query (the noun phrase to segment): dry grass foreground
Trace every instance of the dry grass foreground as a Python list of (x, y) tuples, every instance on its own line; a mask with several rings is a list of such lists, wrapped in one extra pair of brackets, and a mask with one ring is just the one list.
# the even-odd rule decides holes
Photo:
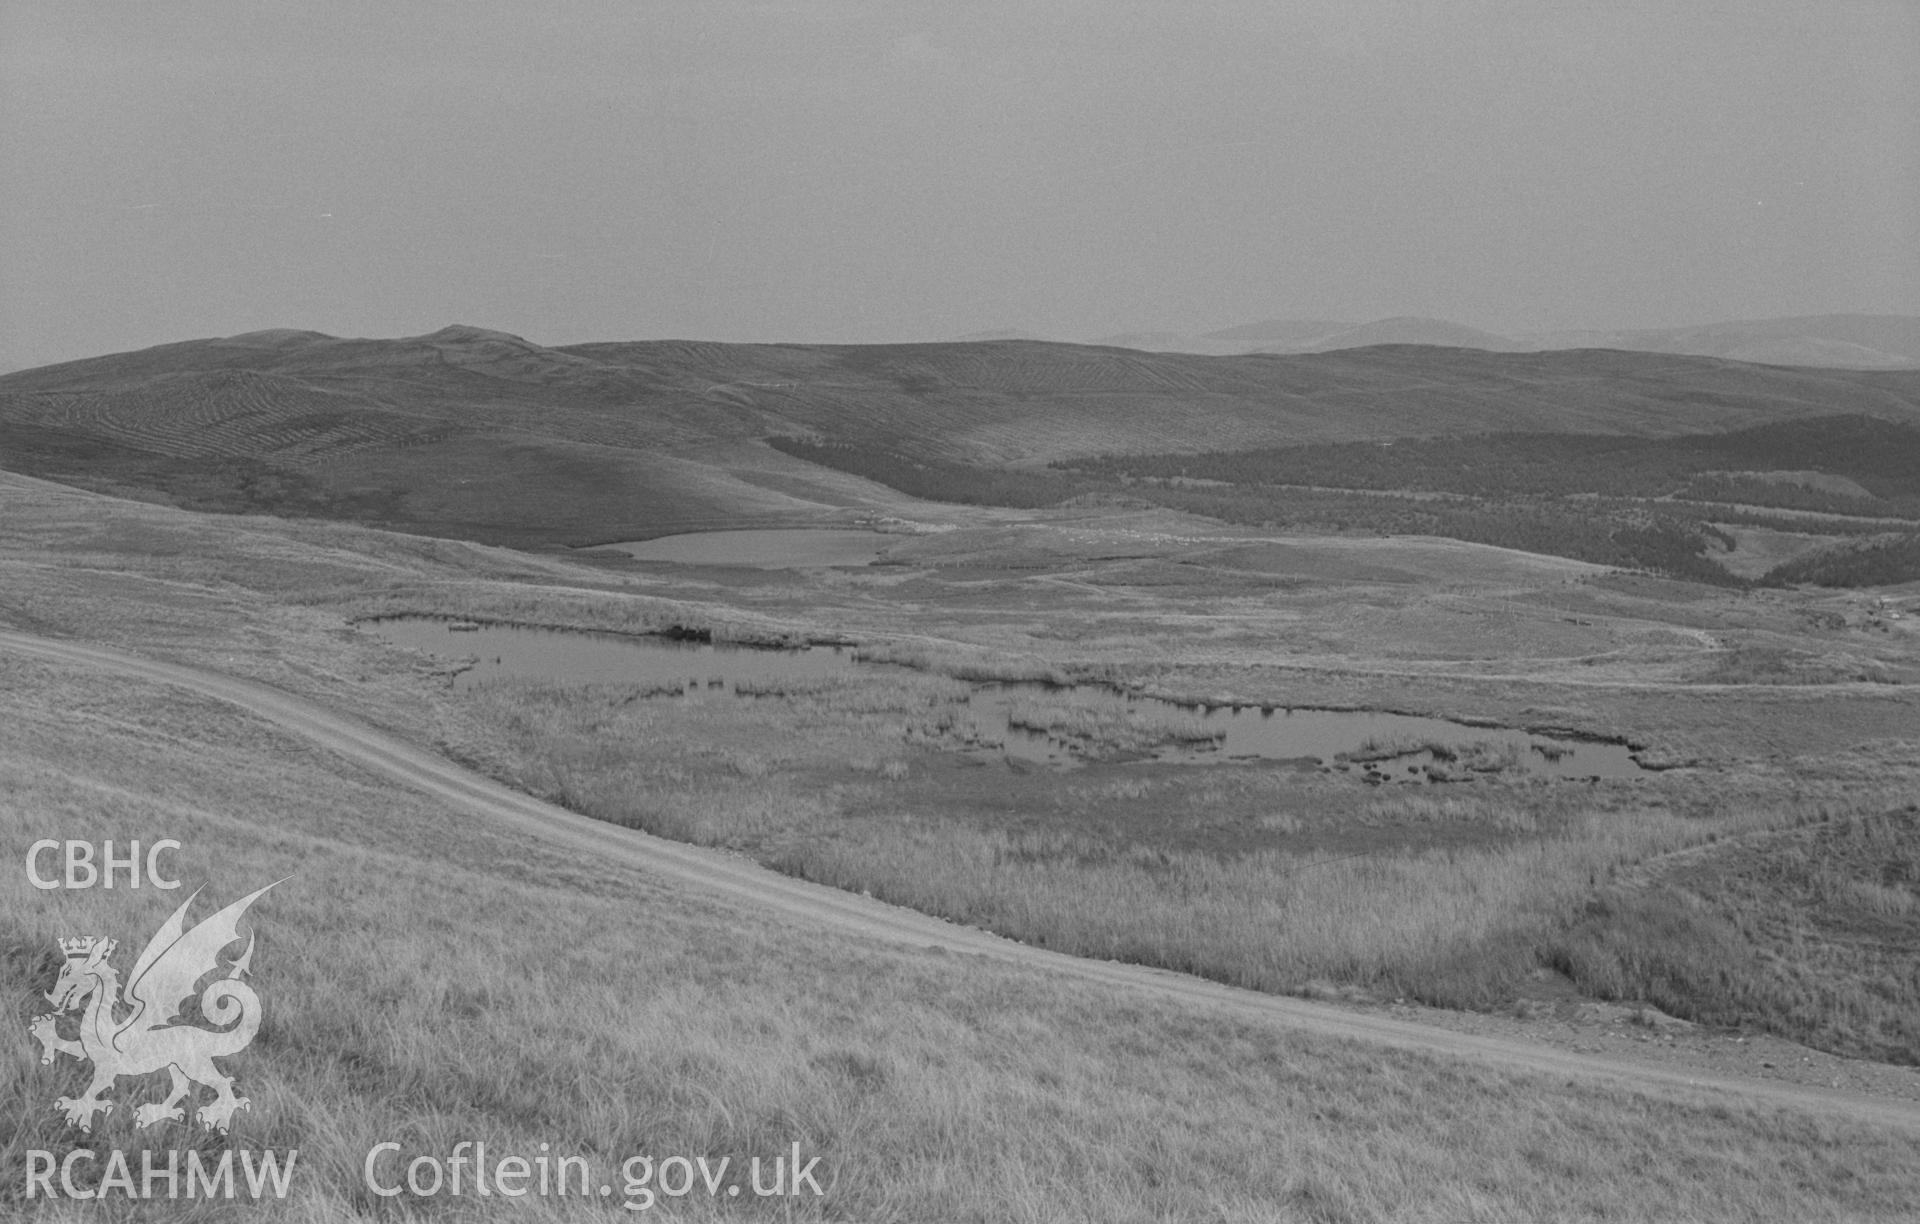
[[(292, 871), (262, 908), (257, 984), (270, 1009), (267, 1028), (233, 1068), (253, 1102), (233, 1142), (303, 1149), (292, 1219), (387, 1211), (359, 1189), (358, 1160), (384, 1137), (425, 1154), (477, 1137), (497, 1152), (532, 1152), (542, 1140), (605, 1163), (633, 1153), (771, 1157), (796, 1141), (824, 1156), (833, 1189), (807, 1211), (835, 1219), (1898, 1219), (1920, 1192), (1920, 1152), (1911, 1138), (1763, 1110), (1696, 1107), (1314, 1039), (959, 959), (888, 953), (730, 913), (654, 879), (561, 859), (364, 776), (220, 705), (171, 691), (9, 661), (0, 670), (0, 821), (15, 855), (37, 836), (181, 838), (188, 878), (222, 901)], [(333, 527), (213, 519), (118, 503), (6, 478), (0, 616), (15, 626), (112, 641), (325, 696), (390, 727), (431, 724), (411, 681), (357, 671), (334, 616), (306, 609), (350, 586), (540, 575), (533, 559)], [(26, 1150), (70, 1145), (47, 1101), (77, 1088), (73, 1064), (41, 1069), (23, 1027), (54, 969), (54, 939), (84, 931), (139, 939), (172, 905), (151, 893), (38, 894), (20, 882), (0, 889), (0, 936), (22, 1028), (7, 1074), (23, 1109), (0, 1125), (0, 1194), (18, 1195)], [(220, 1218), (166, 1209), (54, 1209), (48, 1218)], [(435, 1201), (435, 1219), (484, 1214), (472, 1199)], [(99, 1142), (136, 1148), (124, 1109)], [(548, 1201), (516, 1214), (564, 1216), (566, 1204)], [(696, 1218), (712, 1206), (698, 1197), (676, 1205)]]
[[(1054, 777), (972, 779), (911, 748), (936, 683), (913, 678), (741, 701), (636, 700), (624, 688), (499, 681), (465, 695), (474, 730), (461, 751), (520, 788), (588, 815), (680, 840), (738, 850), (782, 871), (1078, 955), (1161, 966), (1263, 991), (1298, 992), (1329, 982), (1448, 1007), (1500, 1007), (1535, 969), (1552, 966), (1594, 997), (1655, 1001), (1679, 1016), (1727, 1026), (1750, 1024), (1846, 1054), (1910, 1063), (1920, 1057), (1920, 976), (1910, 955), (1916, 910), (1898, 867), (1920, 844), (1905, 743), (1886, 744), (1823, 763), (1640, 782), (1609, 792), (1530, 780), (1478, 782), (1466, 799), (1390, 792), (1358, 812), (1339, 811), (1339, 784), (1272, 772), (1137, 774), (1104, 786)], [(1879, 829), (1875, 852), (1830, 862), (1842, 888), (1884, 890), (1887, 919), (1844, 966), (1816, 944), (1725, 931), (1712, 906), (1680, 897), (1655, 914), (1644, 898), (1623, 899), (1610, 888), (1616, 875), (1663, 855), (1802, 829)], [(1375, 844), (1322, 845), (1321, 832), (1356, 841), (1368, 823), (1382, 826)], [(1291, 809), (1319, 804), (1340, 813), (1327, 822)], [(1152, 823), (1122, 815), (1137, 807), (1155, 812)]]
[[(41, 837), (180, 839), (182, 875), (219, 902), (285, 874), (294, 877), (259, 905), (254, 983), (270, 1009), (256, 1044), (230, 1063), (254, 1106), (239, 1118), (232, 1145), (301, 1149), (295, 1196), (275, 1217), (313, 1220), (410, 1210), (364, 1190), (359, 1164), (373, 1144), (391, 1138), (411, 1154), (446, 1154), (462, 1138), (529, 1155), (544, 1141), (605, 1171), (633, 1153), (772, 1158), (794, 1143), (823, 1158), (825, 1198), (798, 1203), (798, 1218), (874, 1220), (1423, 1220), (1896, 1218), (1920, 1193), (1920, 1148), (1913, 1139), (1769, 1111), (1685, 1106), (1288, 1034), (963, 960), (885, 952), (731, 913), (654, 880), (563, 859), (371, 779), (225, 706), (174, 690), (7, 659), (0, 662), (0, 824), (10, 847)], [(0, 942), (12, 981), (42, 990), (54, 964), (53, 939), (85, 931), (129, 938), (153, 928), (175, 900), (149, 891), (35, 892), (16, 875), (0, 904)], [(0, 1122), (0, 1192), (18, 1200), (28, 1148), (64, 1151), (83, 1140), (42, 1104), (78, 1086), (72, 1063), (43, 1068), (23, 1035), (0, 1073), (22, 1108)], [(123, 1084), (122, 1106), (89, 1142), (98, 1149), (217, 1145), (203, 1133), (133, 1131), (129, 1106), (161, 1086)], [(605, 1205), (558, 1199), (515, 1203), (517, 1216), (562, 1218)], [(249, 1208), (178, 1210), (162, 1205), (137, 1218), (249, 1218)], [(498, 1202), (436, 1200), (433, 1218), (479, 1218)], [(782, 1218), (797, 1205), (741, 1202), (728, 1214)], [(36, 1217), (90, 1219), (130, 1213), (35, 1206)], [(675, 1216), (701, 1218), (716, 1206), (699, 1194), (672, 1204)]]

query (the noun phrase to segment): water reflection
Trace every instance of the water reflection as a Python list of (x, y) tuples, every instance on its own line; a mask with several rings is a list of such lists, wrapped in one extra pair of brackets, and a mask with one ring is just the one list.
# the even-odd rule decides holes
[[(976, 684), (957, 713), (956, 738), (1030, 763), (1075, 764), (1091, 724), (1107, 733), (1118, 727), (1143, 739), (1134, 755), (1175, 763), (1215, 763), (1252, 760), (1307, 760), (1385, 782), (1461, 778), (1483, 770), (1515, 768), (1562, 778), (1629, 777), (1643, 773), (1625, 745), (1547, 738), (1508, 728), (1470, 726), (1436, 718), (1376, 712), (1274, 707), (1197, 707), (1095, 686), (1061, 689), (1033, 683)], [(858, 661), (850, 648), (830, 646), (775, 650), (670, 639), (469, 624), (421, 616), (368, 621), (361, 626), (390, 642), (470, 664), (452, 678), (456, 688), (466, 689), (511, 676), (563, 682), (632, 684), (662, 694), (716, 690), (739, 693), (869, 673), (891, 666)]]
[(679, 534), (642, 541), (608, 544), (597, 547), (624, 552), (638, 560), (691, 564), (783, 569), (867, 565), (878, 559), (887, 546), (901, 542), (900, 535), (865, 530), (808, 528), (797, 529), (741, 530)]

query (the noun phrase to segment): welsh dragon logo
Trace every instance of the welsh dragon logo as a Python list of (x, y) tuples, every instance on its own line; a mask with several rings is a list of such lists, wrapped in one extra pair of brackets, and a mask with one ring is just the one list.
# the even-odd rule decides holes
[[(93, 1079), (82, 1097), (61, 1097), (54, 1103), (72, 1125), (90, 1133), (96, 1114), (110, 1114), (115, 1105), (104, 1098), (122, 1075), (140, 1076), (164, 1069), (171, 1074), (171, 1093), (165, 1101), (136, 1107), (135, 1122), (142, 1129), (164, 1120), (185, 1120), (181, 1101), (190, 1101), (196, 1083), (212, 1087), (217, 1097), (194, 1114), (207, 1128), (227, 1133), (234, 1113), (250, 1104), (247, 1098), (234, 1096), (232, 1078), (222, 1073), (213, 1062), (247, 1048), (262, 1020), (259, 997), (241, 978), (248, 972), (255, 944), (250, 933), (243, 953), (223, 966), (218, 954), (240, 939), (239, 920), (272, 883), (185, 930), (185, 914), (199, 893), (189, 896), (150, 939), (134, 964), (124, 990), (110, 958), (119, 942), (96, 935), (58, 941), (66, 960), (52, 991), (44, 996), (56, 1009), (33, 1020), (28, 1030), (41, 1043), (43, 1066), (62, 1054), (93, 1064)], [(201, 979), (224, 970), (225, 974), (198, 990), (199, 1013), (214, 1029), (179, 1022), (182, 1006), (194, 997)], [(58, 1029), (81, 1005), (77, 1039), (62, 1038)]]

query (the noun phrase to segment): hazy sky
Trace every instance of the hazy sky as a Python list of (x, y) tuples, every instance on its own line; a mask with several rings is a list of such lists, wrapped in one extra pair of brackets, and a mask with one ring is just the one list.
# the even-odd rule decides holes
[(1423, 313), (1491, 329), (1651, 326), (1839, 310), (1920, 314), (1920, 0), (1541, 0), (1153, 2), (728, 3), (723, 0), (202, 0), (0, 0), (0, 369), (267, 326), (384, 337), (470, 322), (551, 343), (651, 337), (843, 341), (942, 338), (1003, 327), (1074, 339), (1130, 330), (1198, 331), (1273, 317), (1356, 319)]

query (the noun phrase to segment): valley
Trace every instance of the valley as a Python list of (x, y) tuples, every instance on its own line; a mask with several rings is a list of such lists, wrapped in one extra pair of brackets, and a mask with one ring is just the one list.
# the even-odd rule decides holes
[[(259, 1058), (256, 1131), (335, 1151), (402, 1120), (523, 1145), (576, 1110), (595, 1157), (675, 1143), (744, 1159), (800, 1128), (841, 1170), (821, 1218), (897, 1217), (881, 1168), (946, 1217), (1000, 1218), (1011, 1200), (1042, 1216), (1070, 1192), (1114, 1219), (1200, 1214), (1230, 1184), (1229, 1218), (1457, 1219), (1496, 1185), (1507, 1216), (1749, 1218), (1790, 1202), (1806, 1219), (1888, 1216), (1914, 1197), (1920, 1089), (1920, 582), (1789, 583), (1775, 567), (1897, 545), (1912, 512), (1891, 451), (1917, 419), (1910, 375), (1761, 370), (1680, 358), (1656, 392), (1591, 388), (1566, 419), (1480, 358), (1393, 350), (1343, 355), (1345, 388), (1250, 400), (1187, 432), (1101, 353), (917, 353), (927, 386), (902, 387), (903, 354), (593, 345), (542, 351), (463, 332), (398, 343), (248, 336), (0, 378), (0, 649), (6, 818), (19, 839), (51, 820), (117, 837), (186, 830), (251, 872), (299, 873), (277, 922), (301, 956), (260, 963), (288, 1018)], [(1409, 494), (1571, 515), (1588, 477), (1629, 516), (1681, 486), (1727, 540), (1686, 555), (1718, 576), (1475, 539), (1460, 518), (1421, 531), (1279, 513), (1263, 498), (1304, 474), (1339, 497)], [(1430, 387), (1456, 377), (1511, 380), (1460, 425), (1513, 427), (1490, 442), (1439, 440), (1401, 475), (1374, 459), (1479, 390), (1408, 388), (1416, 358)], [(35, 896), (0, 909), (21, 974), (33, 973), (49, 931)], [(138, 926), (138, 896), (62, 897), (56, 925)], [(352, 1101), (304, 1106), (323, 1061), (365, 1067)], [(588, 1035), (609, 1062), (523, 1051), (551, 1025)], [(400, 1014), (407, 1032), (475, 1043), (483, 1072), (365, 1017)], [(1302, 415), (1375, 379), (1385, 414)], [(313, 1202), (352, 1210), (357, 1173), (326, 1172)], [(21, 1055), (10, 1074), (34, 1098), (64, 1082)], [(22, 1125), (11, 1152), (55, 1142), (53, 1115)], [(507, 950), (489, 962), (449, 933), (479, 929)], [(627, 1113), (601, 1071), (669, 1114)], [(1805, 478), (1702, 484), (1723, 471), (1814, 473)], [(704, 387), (665, 357), (735, 374)], [(1277, 1143), (1294, 1153), (1279, 1173), (1248, 1153)], [(1125, 1144), (1168, 1153), (1120, 1175)], [(374, 947), (350, 944), (367, 922), (393, 927)], [(146, 1143), (120, 1120), (94, 1142)], [(1561, 372), (1628, 359), (1580, 353)]]

